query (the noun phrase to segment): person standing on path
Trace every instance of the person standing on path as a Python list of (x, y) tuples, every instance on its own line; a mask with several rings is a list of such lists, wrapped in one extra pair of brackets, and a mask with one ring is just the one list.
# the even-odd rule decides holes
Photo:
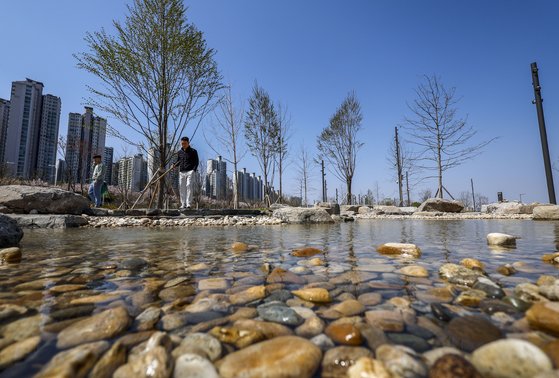
[(89, 188), (89, 196), (93, 203), (95, 207), (100, 207), (102, 204), (102, 194), (101, 192), (104, 181), (106, 169), (102, 161), (101, 155), (97, 155), (99, 154), (93, 156), (94, 167), (92, 177), (92, 182)]
[(178, 152), (177, 156), (177, 160), (174, 164), (174, 167), (178, 167), (180, 172), (179, 175), (179, 188), (181, 204), (180, 210), (190, 209), (192, 200), (194, 176), (197, 171), (199, 163), (198, 152), (190, 146), (189, 138), (184, 136), (181, 140), (181, 148)]

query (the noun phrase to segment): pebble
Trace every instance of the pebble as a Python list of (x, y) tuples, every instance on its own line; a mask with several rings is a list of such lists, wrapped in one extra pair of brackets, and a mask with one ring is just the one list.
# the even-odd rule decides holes
[(393, 376), (398, 377), (416, 378), (425, 377), (427, 374), (427, 368), (412, 349), (402, 346), (394, 346), (386, 344), (376, 348), (376, 358), (383, 363), (386, 368)]
[(551, 361), (543, 351), (529, 342), (522, 340), (508, 339), (493, 342), (485, 345), (474, 351), (472, 355), (472, 363), (485, 378), (504, 378), (509, 377), (530, 378), (542, 373), (548, 372), (553, 369)]
[(404, 329), (404, 321), (401, 312), (397, 311), (381, 310), (372, 310), (365, 313), (367, 323), (373, 326), (376, 326), (387, 332), (402, 332)]
[(424, 291), (420, 291), (416, 292), (417, 299), (426, 303), (448, 303), (452, 301), (454, 297), (453, 292), (449, 288), (445, 287), (434, 287)]
[(335, 345), (333, 341), (327, 336), (324, 334), (320, 334), (310, 339), (311, 342), (318, 347), (324, 352), (334, 347)]
[(148, 266), (148, 262), (145, 259), (137, 257), (133, 257), (135, 258), (131, 258), (123, 260), (118, 266), (119, 269), (135, 271), (136, 270), (140, 270)]
[(465, 258), (461, 260), (460, 264), (469, 269), (476, 269), (481, 271), (485, 271), (485, 266), (482, 262), (477, 259), (471, 258)]
[(461, 349), (467, 352), (471, 352), (483, 345), (499, 339), (503, 337), (501, 330), (494, 325), (488, 320), (482, 316), (470, 315), (466, 315), (468, 316), (456, 317), (451, 320), (446, 329), (447, 334), (452, 342)]
[(428, 367), (433, 366), (438, 359), (444, 356), (449, 354), (456, 355), (463, 357), (465, 357), (465, 353), (453, 347), (439, 347), (423, 353), (423, 359), (426, 363)]
[(412, 349), (417, 352), (421, 353), (431, 349), (431, 345), (426, 341), (422, 338), (411, 334), (399, 333), (388, 333), (387, 336), (389, 340), (396, 344), (405, 346)]
[(374, 306), (382, 302), (382, 296), (380, 293), (376, 292), (368, 292), (370, 293), (365, 293), (358, 296), (357, 300), (362, 304), (365, 306)]
[(226, 290), (229, 286), (228, 282), (226, 279), (222, 278), (207, 278), (209, 279), (204, 279), (199, 281), (198, 284), (198, 291), (209, 290), (223, 291)]
[(11, 304), (5, 303), (7, 304), (0, 304), (0, 321), (4, 322), (2, 321), (9, 319), (13, 317), (24, 315), (28, 310), (25, 306), (15, 305), (16, 304)]
[(363, 304), (357, 300), (353, 299), (348, 299), (329, 308), (321, 312), (320, 314), (323, 318), (328, 319), (338, 319), (344, 317), (348, 317), (357, 315), (361, 314), (366, 310)]
[(18, 341), (8, 346), (0, 351), (0, 371), (16, 362), (21, 360), (25, 358), (36, 349), (39, 344), (41, 340), (40, 336), (34, 336)]
[(478, 307), (480, 302), (487, 297), (487, 293), (481, 290), (470, 289), (462, 292), (459, 295), (455, 300), (455, 303), (463, 306), (472, 307)]
[(257, 310), (260, 317), (264, 320), (286, 325), (296, 326), (301, 325), (304, 321), (302, 317), (298, 315), (295, 311), (290, 308), (286, 306), (280, 305), (267, 305), (257, 307)]
[(453, 354), (447, 354), (437, 359), (429, 371), (429, 378), (482, 378), (482, 377), (475, 367), (467, 360), (463, 357), (457, 354), (451, 353)]
[(382, 362), (368, 357), (361, 357), (348, 369), (347, 376), (349, 378), (392, 378), (391, 374), (387, 371)]
[(45, 316), (39, 314), (27, 317), (16, 320), (4, 326), (1, 331), (4, 340), (13, 341), (19, 341), (39, 334), (41, 326), (48, 320)]
[(161, 309), (153, 306), (146, 309), (136, 317), (134, 325), (136, 329), (140, 331), (144, 331), (152, 329), (159, 320), (161, 313)]
[(455, 264), (448, 263), (442, 265), (439, 269), (439, 273), (441, 277), (447, 279), (451, 283), (467, 286), (471, 287), (483, 273), (478, 270), (474, 270)]
[(278, 267), (276, 268), (268, 275), (267, 280), (268, 283), (282, 283), (301, 284), (306, 284), (306, 279), (294, 273)]
[(113, 344), (111, 348), (106, 352), (103, 355), (95, 365), (89, 376), (93, 378), (102, 377), (112, 377), (114, 373), (118, 368), (126, 363), (127, 354), (127, 350), (123, 343), (118, 341)]
[(20, 262), (22, 258), (22, 254), (20, 248), (16, 247), (9, 247), (11, 248), (0, 249), (0, 264), (11, 263), (16, 263)]
[(311, 342), (302, 338), (294, 336), (282, 336), (270, 340), (259, 343), (229, 354), (224, 358), (219, 366), (219, 374), (224, 378), (240, 377), (249, 378), (257, 378), (261, 377), (276, 378), (312, 378), (319, 366), (322, 356), (321, 350)]
[(540, 302), (534, 304), (526, 313), (526, 317), (531, 327), (537, 329), (550, 333), (556, 336), (559, 336), (559, 302)]
[(182, 355), (176, 359), (173, 378), (219, 378), (219, 375), (211, 362), (207, 359), (196, 354), (188, 354), (190, 353)]
[(510, 264), (503, 264), (505, 265), (501, 265), (497, 268), (497, 272), (505, 276), (510, 276), (516, 273), (518, 271)]
[(109, 309), (85, 319), (72, 324), (68, 327), (61, 331), (58, 335), (57, 347), (62, 349), (89, 342), (112, 338), (120, 334), (126, 330), (130, 323), (130, 318), (126, 310), (122, 307), (118, 307)]
[(511, 247), (516, 246), (516, 240), (520, 238), (518, 237), (502, 233), (489, 233), (486, 238), (488, 245), (495, 246), (506, 246)]
[(171, 302), (175, 300), (187, 297), (194, 295), (196, 291), (194, 287), (190, 285), (179, 285), (177, 286), (169, 287), (164, 289), (159, 292), (159, 298), (167, 302)]
[(317, 303), (328, 303), (332, 301), (330, 294), (327, 289), (321, 288), (303, 288), (303, 289), (292, 291), (291, 293), (301, 299), (312, 302)]
[(489, 279), (485, 277), (479, 277), (473, 285), (473, 289), (480, 290), (486, 293), (487, 297), (491, 298), (495, 298), (499, 299), (504, 297), (506, 295), (502, 288), (497, 284)]
[(324, 331), (325, 324), (323, 320), (316, 316), (314, 316), (309, 318), (305, 319), (304, 323), (295, 329), (295, 333), (299, 336), (307, 338), (311, 338), (320, 334)]
[(65, 378), (86, 377), (89, 372), (92, 368), (103, 352), (109, 348), (109, 343), (105, 341), (98, 341), (81, 345), (68, 350), (60, 352), (53, 357), (34, 378)]
[(122, 297), (123, 296), (119, 294), (115, 294), (105, 293), (107, 294), (102, 294), (75, 299), (70, 301), (70, 305), (75, 305), (94, 304), (110, 302), (118, 299)]
[(360, 347), (339, 346), (328, 350), (325, 354), (322, 363), (322, 378), (332, 378), (345, 377), (350, 367), (356, 364), (359, 359), (363, 357), (372, 358), (373, 356), (372, 352), (366, 348)]
[(179, 345), (172, 352), (173, 357), (177, 358), (185, 354), (196, 354), (211, 361), (215, 361), (220, 358), (222, 351), (221, 343), (216, 338), (209, 334), (203, 333), (191, 333), (186, 335)]
[(395, 271), (397, 273), (413, 277), (429, 277), (429, 273), (426, 268), (423, 267), (418, 265), (409, 265), (411, 266), (406, 266), (400, 269)]
[(296, 249), (291, 252), (291, 255), (297, 257), (310, 257), (315, 256), (315, 255), (324, 253), (323, 251), (317, 248), (311, 247), (305, 247), (307, 248)]
[(352, 324), (347, 323), (345, 324), (340, 324), (332, 323), (325, 328), (325, 334), (332, 339), (335, 343), (344, 345), (353, 346), (358, 346), (363, 343), (363, 339), (359, 330), (359, 329)]
[(401, 255), (415, 257), (421, 257), (421, 251), (415, 244), (403, 243), (386, 243), (377, 247), (377, 252), (387, 255)]
[(270, 339), (275, 337), (291, 335), (294, 333), (289, 327), (276, 323), (263, 321), (259, 320), (249, 319), (242, 319), (235, 321), (234, 326), (241, 330), (253, 330), (259, 332), (263, 334), (265, 338)]
[(155, 332), (147, 341), (145, 347), (141, 349), (137, 355), (134, 355), (132, 351), (130, 352), (127, 363), (119, 367), (114, 373), (113, 378), (127, 378), (131, 377), (140, 378), (162, 378), (170, 376), (173, 368), (173, 360), (169, 353), (169, 349), (171, 342), (169, 338), (165, 333), (159, 332)]
[(266, 295), (266, 290), (265, 286), (254, 286), (241, 292), (233, 294), (229, 298), (230, 302), (235, 305), (241, 305), (249, 303), (258, 300), (263, 299)]

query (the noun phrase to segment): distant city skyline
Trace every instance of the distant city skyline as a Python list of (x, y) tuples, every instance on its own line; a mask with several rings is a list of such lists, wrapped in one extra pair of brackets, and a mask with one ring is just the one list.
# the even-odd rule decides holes
[[(553, 36), (559, 34), (555, 16), (559, 13), (559, 3), (550, 0), (528, 3), (506, 1), (451, 3), (440, 0), (384, 2), (285, 1), (264, 3), (253, 0), (240, 3), (217, 0), (187, 0), (189, 20), (204, 32), (208, 45), (217, 50), (216, 59), (227, 83), (232, 85), (234, 98), (246, 100), (255, 81), (271, 93), (272, 98), (288, 106), (292, 121), (291, 160), (284, 186), (287, 193), (297, 195), (296, 168), (297, 152), (302, 143), (314, 155), (316, 137), (347, 93), (354, 89), (362, 105), (364, 119), (361, 137), (366, 144), (358, 156), (355, 194), (378, 190), (386, 197), (397, 198), (397, 185), (386, 160), (394, 129), (408, 113), (406, 103), (414, 99), (413, 91), (423, 74), (439, 73), (447, 86), (456, 86), (460, 97), (459, 110), (479, 130), (479, 140), (499, 136), (499, 140), (487, 148), (482, 155), (447, 173), (445, 185), (455, 197), (468, 189), (472, 177), (477, 191), (495, 201), (497, 192), (502, 191), (507, 199), (547, 202), (547, 192), (535, 108), (531, 103), (533, 96), (529, 66), (532, 61), (538, 61), (551, 156), (557, 166), (559, 158), (559, 56)], [(98, 0), (95, 7), (69, 0), (61, 0), (53, 4), (37, 1), (4, 3), (0, 23), (8, 30), (20, 30), (18, 34), (4, 41), (3, 51), (9, 52), (0, 64), (0, 98), (9, 99), (11, 82), (29, 77), (45, 83), (53, 94), (63, 99), (59, 133), (66, 136), (69, 112), (83, 107), (87, 86), (93, 79), (77, 69), (72, 54), (85, 50), (84, 35), (104, 27), (112, 33), (112, 19), (124, 20), (127, 1)], [(213, 120), (209, 117), (202, 125), (192, 143), (205, 156), (213, 155), (202, 135)], [(320, 198), (320, 174), (316, 167), (312, 180), (311, 200)], [(344, 186), (327, 172), (329, 197)], [(115, 158), (122, 155), (124, 143), (108, 135), (107, 144), (115, 148)], [(435, 189), (434, 182), (424, 181), (412, 189), (414, 199), (425, 188)], [(240, 163), (251, 172), (259, 172), (256, 162), (249, 155)], [(132, 138), (134, 134), (109, 120), (110, 124)], [(23, 29), (16, 27), (24, 16), (28, 26)], [(559, 172), (555, 171), (555, 183), (559, 189)], [(87, 12), (88, 18), (77, 17)]]

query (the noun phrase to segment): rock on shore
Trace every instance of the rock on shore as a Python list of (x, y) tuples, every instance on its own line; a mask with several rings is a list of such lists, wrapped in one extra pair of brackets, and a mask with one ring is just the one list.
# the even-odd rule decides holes
[(4, 186), (0, 186), (0, 204), (3, 208), (2, 212), (6, 213), (29, 214), (32, 210), (42, 214), (72, 214), (79, 215), (85, 212), (89, 209), (89, 203), (86, 198), (78, 194), (56, 188), (35, 186), (19, 185), (8, 185)]
[(7, 216), (0, 214), (0, 248), (14, 247), (18, 245), (20, 241), (23, 237), (23, 232), (15, 220), (12, 219)]

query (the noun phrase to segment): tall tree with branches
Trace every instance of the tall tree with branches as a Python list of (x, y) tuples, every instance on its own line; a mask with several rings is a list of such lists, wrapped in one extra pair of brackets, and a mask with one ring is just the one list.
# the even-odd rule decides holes
[[(87, 34), (85, 40), (89, 51), (75, 55), (78, 62), (78, 67), (90, 73), (98, 79), (98, 84), (88, 86), (91, 96), (87, 102), (116, 119), (145, 139), (147, 146), (158, 148), (159, 166), (158, 174), (162, 174), (173, 156), (169, 146), (175, 146), (188, 125), (198, 126), (214, 105), (217, 92), (222, 88), (221, 77), (214, 59), (215, 51), (207, 46), (203, 33), (186, 19), (186, 9), (182, 0), (134, 0), (133, 5), (128, 6), (128, 14), (124, 22), (114, 21), (115, 35), (110, 35), (104, 30)], [(163, 206), (165, 187), (161, 184), (158, 195), (158, 208)], [(124, 133), (118, 134), (129, 143), (138, 145), (124, 137)]]
[(362, 118), (360, 103), (354, 92), (350, 92), (331, 118), (329, 124), (321, 133), (317, 139), (317, 147), (321, 155), (328, 163), (328, 169), (339, 179), (346, 184), (347, 192), (347, 203), (351, 205), (352, 199), (352, 182), (354, 177), (357, 157), (357, 153), (364, 144), (358, 140), (358, 133), (361, 128)]
[(289, 152), (288, 145), (288, 141), (290, 137), (290, 131), (291, 121), (287, 111), (287, 107), (280, 104), (278, 104), (277, 109), (277, 147), (276, 162), (278, 167), (279, 185), (279, 201), (283, 202), (283, 177), (286, 166), (286, 161)]
[[(400, 138), (398, 139), (398, 143), (396, 143), (396, 138), (393, 138), (388, 152), (387, 161), (391, 170), (394, 172), (393, 179), (398, 183), (401, 188), (402, 192), (399, 191), (400, 197), (400, 206), (402, 206), (403, 200), (403, 192), (406, 192), (408, 207), (410, 202), (410, 184), (413, 188), (422, 181), (419, 176), (420, 172), (419, 168), (415, 165), (416, 158), (413, 152), (405, 141)], [(400, 164), (398, 166), (398, 160)]]
[(443, 175), (448, 170), (454, 168), (479, 155), (486, 146), (493, 142), (496, 138), (477, 143), (472, 142), (478, 132), (467, 122), (467, 118), (461, 118), (458, 114), (457, 105), (460, 99), (456, 97), (456, 88), (445, 88), (440, 77), (436, 75), (424, 75), (424, 79), (415, 90), (416, 98), (408, 107), (411, 113), (410, 117), (405, 118), (405, 126), (408, 132), (408, 142), (418, 147), (418, 166), (423, 169), (434, 171), (438, 182), (437, 196), (443, 199), (443, 193), (446, 189), (443, 184)]
[(310, 185), (310, 181), (313, 175), (313, 169), (315, 162), (309, 154), (308, 150), (303, 143), (300, 148), (299, 153), (297, 157), (297, 166), (298, 182), (300, 186), (302, 201), (302, 206), (308, 206), (308, 194), (311, 189)]
[[(241, 106), (236, 106), (232, 96), (231, 88), (229, 85), (225, 90), (216, 110), (214, 123), (212, 123), (209, 129), (210, 137), (204, 133), (205, 141), (215, 154), (222, 156), (229, 163), (233, 165), (233, 203), (234, 209), (238, 209), (239, 205), (238, 182), (238, 164), (246, 154), (242, 144), (242, 136), (244, 116), (244, 111)], [(225, 157), (222, 151), (226, 152)]]
[(247, 111), (245, 119), (245, 134), (251, 154), (256, 158), (262, 172), (264, 181), (264, 197), (268, 207), (270, 204), (270, 189), (273, 178), (273, 171), (274, 161), (279, 149), (278, 143), (279, 128), (277, 111), (268, 93), (255, 83), (249, 102), (249, 108)]

